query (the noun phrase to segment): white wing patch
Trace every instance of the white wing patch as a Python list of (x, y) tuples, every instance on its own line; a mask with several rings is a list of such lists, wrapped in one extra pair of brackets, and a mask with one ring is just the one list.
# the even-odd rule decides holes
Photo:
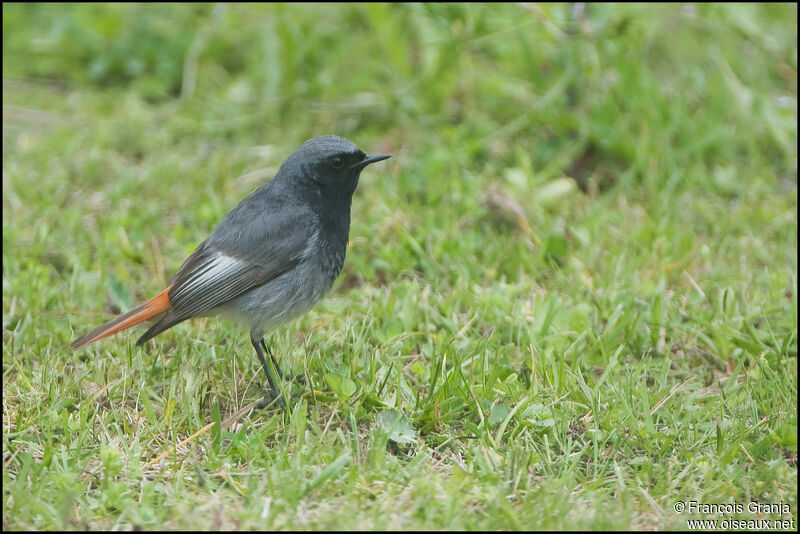
[(183, 283), (173, 289), (169, 294), (170, 304), (175, 311), (179, 313), (197, 314), (208, 310), (231, 299), (251, 287), (253, 276), (258, 266), (223, 254), (218, 252), (212, 259), (196, 268)]
[(234, 258), (219, 253), (213, 259), (199, 268), (196, 272), (192, 274), (191, 279), (181, 287), (178, 293), (190, 292), (203, 286), (212, 285), (228, 276), (233, 272), (239, 271), (246, 267), (243, 262)]

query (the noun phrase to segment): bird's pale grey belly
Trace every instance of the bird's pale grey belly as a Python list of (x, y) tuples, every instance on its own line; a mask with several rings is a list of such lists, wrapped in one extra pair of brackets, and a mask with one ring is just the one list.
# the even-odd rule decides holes
[(309, 311), (329, 291), (340, 271), (344, 260), (344, 253), (328, 256), (326, 261), (318, 260), (322, 255), (317, 250), (301, 260), (296, 267), (263, 285), (252, 289), (217, 308), (214, 312), (230, 317), (239, 322), (250, 325), (251, 330), (258, 337), (280, 325), (292, 320)]

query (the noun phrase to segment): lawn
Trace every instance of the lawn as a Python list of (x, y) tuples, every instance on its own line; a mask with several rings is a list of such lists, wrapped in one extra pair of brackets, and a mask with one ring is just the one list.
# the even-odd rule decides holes
[[(797, 12), (795, 5), (225, 5), (3, 5), (3, 528), (17, 529), (687, 529), (693, 520), (793, 520), (797, 512)], [(265, 380), (244, 328), (215, 318), (186, 321), (138, 348), (130, 330), (73, 353), (68, 345), (77, 336), (159, 292), (190, 252), (241, 199), (272, 177), (282, 161), (306, 139), (331, 132), (351, 139), (365, 151), (395, 156), (364, 171), (354, 201), (345, 269), (324, 301), (268, 338), (286, 374), (303, 374), (305, 383), (286, 384), (289, 409), (254, 407), (265, 395)]]

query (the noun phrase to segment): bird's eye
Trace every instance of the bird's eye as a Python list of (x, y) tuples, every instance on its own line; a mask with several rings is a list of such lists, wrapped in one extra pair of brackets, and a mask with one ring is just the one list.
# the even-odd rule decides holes
[(338, 156), (334, 156), (330, 161), (331, 165), (335, 168), (341, 168), (343, 164), (343, 162), (342, 158)]

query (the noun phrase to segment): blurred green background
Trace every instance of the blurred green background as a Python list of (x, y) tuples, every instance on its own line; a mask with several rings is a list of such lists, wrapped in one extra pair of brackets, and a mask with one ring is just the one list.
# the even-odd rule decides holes
[[(676, 500), (788, 502), (796, 515), (797, 353), (797, 10), (794, 4), (613, 5), (555, 4), (240, 5), (232, 4), (3, 4), (3, 528), (402, 528), (406, 529), (685, 528), (692, 515), (673, 512)], [(364, 172), (353, 205), (351, 240), (344, 270), (329, 297), (304, 318), (274, 333), (273, 344), (284, 368), (305, 374), (307, 383), (290, 412), (252, 411), (191, 439), (154, 467), (148, 461), (208, 425), (226, 419), (264, 393), (245, 333), (222, 321), (184, 322), (144, 348), (134, 348), (136, 333), (123, 333), (75, 354), (67, 348), (73, 337), (158, 292), (183, 260), (241, 198), (272, 177), (284, 158), (311, 136), (331, 133), (350, 138), (367, 153), (392, 153), (394, 158)]]

